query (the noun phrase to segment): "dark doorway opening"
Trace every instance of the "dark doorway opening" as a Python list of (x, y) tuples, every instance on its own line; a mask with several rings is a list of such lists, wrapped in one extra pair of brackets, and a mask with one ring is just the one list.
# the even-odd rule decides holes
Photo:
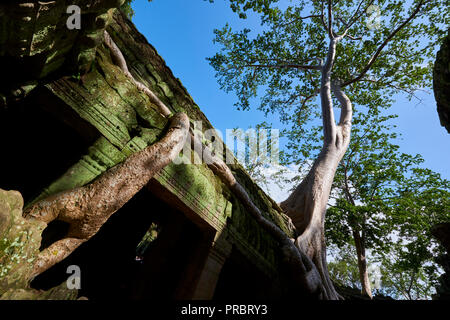
[[(190, 276), (185, 272), (192, 256), (202, 240), (202, 232), (180, 212), (175, 210), (145, 189), (139, 193), (105, 223), (96, 235), (77, 249), (67, 258), (39, 276), (32, 283), (33, 288), (47, 290), (64, 282), (69, 276), (66, 269), (71, 265), (76, 265), (80, 267), (81, 273), (81, 288), (78, 294), (91, 300), (118, 299), (175, 299), (177, 290), (185, 277)], [(142, 255), (142, 261), (138, 260), (136, 256), (137, 248), (149, 229), (156, 224), (160, 232), (143, 253), (138, 250)]]
[(234, 247), (232, 253), (225, 263), (220, 274), (214, 295), (214, 300), (223, 301), (240, 301), (248, 301), (259, 300), (259, 301), (280, 299), (282, 294), (282, 290), (279, 286), (279, 281), (276, 279), (271, 279), (254, 265), (250, 263), (246, 257), (236, 249)]
[(38, 88), (26, 98), (14, 104), (9, 105), (7, 109), (0, 109), (0, 139), (1, 143), (0, 160), (0, 188), (7, 190), (15, 190), (20, 191), (26, 203), (38, 196), (41, 191), (64, 173), (86, 152), (88, 147), (100, 136), (95, 128), (83, 129), (90, 126), (64, 103), (48, 92), (47, 88)]

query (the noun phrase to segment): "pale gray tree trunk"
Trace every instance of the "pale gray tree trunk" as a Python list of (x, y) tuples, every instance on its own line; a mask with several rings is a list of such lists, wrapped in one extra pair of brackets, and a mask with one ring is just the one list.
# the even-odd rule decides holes
[[(324, 140), (322, 149), (306, 177), (287, 199), (280, 204), (282, 208), (292, 220), (297, 230), (300, 234), (296, 240), (296, 246), (311, 259), (317, 268), (329, 299), (338, 299), (339, 297), (330, 279), (326, 261), (326, 247), (324, 233), (325, 214), (333, 180), (338, 166), (348, 147), (350, 139), (352, 112), (352, 105), (349, 99), (343, 92), (338, 82), (332, 82), (331, 76), (335, 55), (337, 42), (341, 39), (332, 37), (330, 41), (327, 59), (322, 68), (321, 88), (320, 92), (323, 124)], [(341, 116), (338, 124), (335, 123), (331, 92), (335, 95), (341, 106)]]
[(366, 296), (373, 298), (371, 289), (371, 285), (368, 273), (367, 266), (366, 256), (364, 243), (364, 239), (357, 230), (353, 230), (352, 234), (354, 239), (357, 255), (358, 267), (361, 286), (361, 293)]

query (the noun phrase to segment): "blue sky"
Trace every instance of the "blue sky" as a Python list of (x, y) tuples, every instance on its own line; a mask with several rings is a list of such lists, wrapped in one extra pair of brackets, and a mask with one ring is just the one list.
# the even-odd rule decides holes
[[(133, 21), (139, 30), (156, 49), (163, 58), (176, 77), (178, 77), (213, 125), (225, 134), (225, 130), (237, 127), (245, 129), (265, 120), (277, 127), (279, 123), (275, 116), (265, 119), (262, 113), (253, 108), (249, 111), (238, 111), (232, 106), (236, 101), (235, 95), (226, 93), (220, 89), (215, 77), (215, 72), (205, 59), (214, 55), (219, 48), (211, 42), (214, 38), (213, 29), (222, 27), (228, 22), (234, 28), (258, 28), (260, 22), (254, 19), (240, 20), (229, 8), (226, 0), (216, 0), (214, 4), (200, 0), (154, 0), (150, 3), (146, 0), (135, 0), (133, 7), (135, 14)], [(400, 95), (390, 112), (400, 115), (395, 122), (404, 139), (398, 142), (402, 152), (413, 154), (420, 153), (425, 160), (424, 166), (438, 172), (446, 179), (450, 179), (450, 148), (449, 144), (450, 136), (439, 123), (434, 96), (430, 88), (429, 94), (423, 93), (418, 94), (423, 100), (420, 105), (415, 100), (409, 101)]]

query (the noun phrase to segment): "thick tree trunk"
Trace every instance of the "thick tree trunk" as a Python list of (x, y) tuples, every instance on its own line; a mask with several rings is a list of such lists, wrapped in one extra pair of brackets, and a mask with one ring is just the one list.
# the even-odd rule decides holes
[[(320, 92), (323, 124), (324, 140), (322, 149), (307, 176), (288, 198), (280, 204), (282, 208), (292, 220), (300, 235), (296, 241), (296, 246), (311, 259), (317, 268), (329, 299), (338, 299), (339, 297), (330, 279), (326, 261), (326, 247), (324, 233), (325, 214), (330, 193), (336, 170), (349, 145), (352, 114), (352, 105), (349, 99), (343, 92), (338, 82), (333, 82), (331, 76), (338, 39), (333, 37), (330, 41), (326, 62), (322, 67), (321, 90)], [(335, 121), (331, 94), (331, 90), (341, 105), (341, 113), (338, 126)]]
[(359, 232), (354, 230), (353, 232), (353, 236), (357, 253), (357, 257), (359, 274), (361, 286), (361, 293), (366, 296), (372, 298), (371, 286), (368, 274), (366, 257), (365, 250), (364, 241)]
[(306, 177), (290, 196), (287, 200), (283, 201), (280, 205), (293, 222), (300, 235), (295, 242), (298, 249), (307, 255), (313, 262), (318, 270), (325, 288), (330, 299), (338, 299), (338, 295), (330, 279), (326, 261), (326, 247), (324, 233), (324, 228), (325, 216), (328, 200), (337, 166), (343, 155), (342, 151), (331, 146), (328, 148), (324, 148)]

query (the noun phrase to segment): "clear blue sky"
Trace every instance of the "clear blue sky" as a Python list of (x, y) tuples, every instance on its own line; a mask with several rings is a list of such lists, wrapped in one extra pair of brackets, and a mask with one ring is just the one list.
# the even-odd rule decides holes
[[(216, 0), (214, 4), (201, 0), (154, 0), (150, 3), (146, 0), (135, 0), (133, 6), (135, 13), (133, 20), (138, 29), (157, 50), (176, 77), (180, 79), (198, 105), (214, 126), (225, 134), (225, 130), (237, 127), (245, 129), (265, 120), (264, 115), (253, 108), (249, 111), (238, 111), (232, 106), (236, 101), (234, 94), (228, 94), (219, 89), (213, 69), (204, 58), (213, 56), (218, 49), (212, 42), (214, 28), (220, 28), (228, 22), (235, 28), (247, 27), (251, 28), (258, 28), (259, 20), (239, 20), (227, 5), (228, 1)], [(403, 140), (398, 142), (402, 152), (413, 154), (420, 153), (425, 159), (425, 166), (439, 173), (446, 179), (450, 179), (450, 135), (440, 126), (433, 93), (431, 89), (429, 94), (419, 94), (423, 101), (418, 106), (415, 100), (410, 102), (401, 96), (391, 110), (399, 115), (396, 122), (399, 131), (403, 136)], [(276, 128), (280, 125), (276, 118), (272, 117), (267, 120)]]

